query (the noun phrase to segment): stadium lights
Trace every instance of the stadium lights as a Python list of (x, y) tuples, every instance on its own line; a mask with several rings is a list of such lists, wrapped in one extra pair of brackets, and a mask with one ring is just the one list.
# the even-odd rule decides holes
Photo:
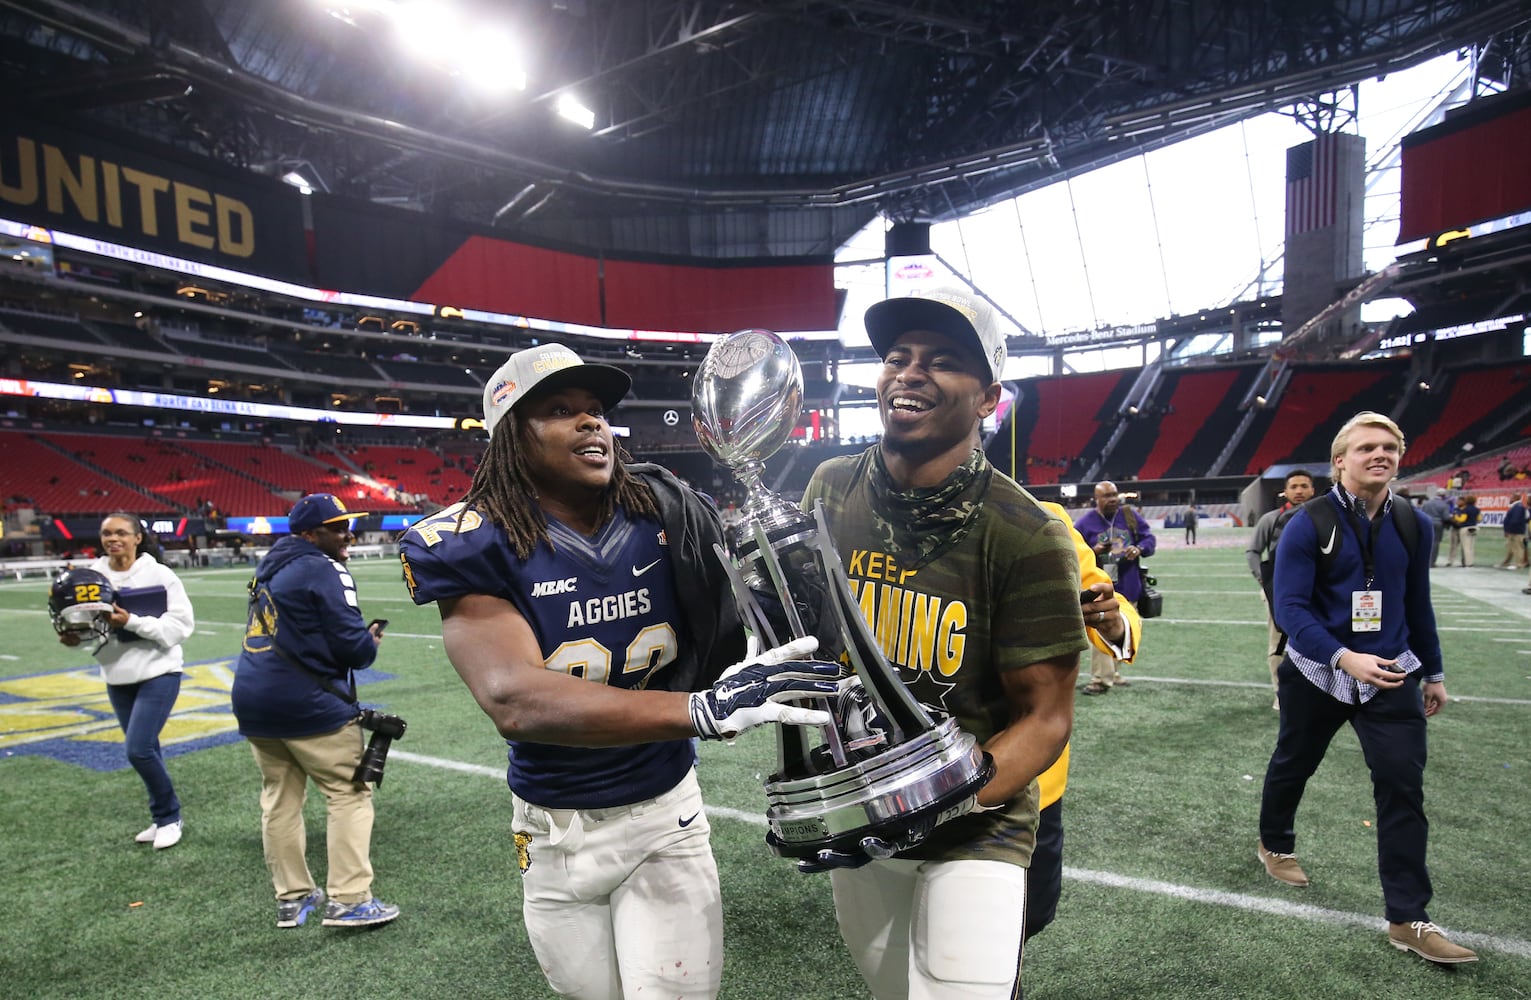
[(313, 187), (307, 179), (300, 173), (296, 171), (290, 171), (282, 176), (282, 181), (298, 189), (301, 194), (306, 195), (310, 195), (314, 191)]
[(441, 0), (350, 0), (345, 3), (321, 0), (321, 7), (332, 16), (358, 29), (369, 30), (379, 22), (394, 34), (397, 46), (449, 75), (464, 80), (479, 90), (497, 95), (511, 89), (525, 90), (528, 79), (521, 60), (506, 29), (480, 22), (476, 17)]
[(557, 101), (557, 111), (560, 116), (580, 126), (588, 131), (593, 129), (594, 123), (594, 113), (575, 98), (567, 94), (561, 94)]
[(384, 14), (391, 5), (390, 0), (349, 0), (343, 4), (322, 0), (321, 5), (326, 12), (337, 19), (354, 26), (357, 22), (357, 17), (364, 13), (373, 14)]

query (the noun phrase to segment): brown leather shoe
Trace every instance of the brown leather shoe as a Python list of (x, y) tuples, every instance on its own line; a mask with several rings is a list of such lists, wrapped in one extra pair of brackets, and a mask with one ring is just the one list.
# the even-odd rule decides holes
[(1271, 877), (1286, 884), (1299, 887), (1309, 886), (1309, 880), (1297, 861), (1295, 854), (1270, 852), (1263, 845), (1260, 841), (1257, 845), (1257, 856)]
[(1477, 953), (1452, 943), (1436, 925), (1427, 921), (1414, 921), (1409, 923), (1389, 923), (1389, 941), (1398, 950), (1411, 951), (1432, 962), (1443, 964), (1455, 964), (1478, 961)]
[(1110, 692), (1110, 686), (1097, 682), (1091, 682), (1082, 689), (1083, 695), (1101, 695)]

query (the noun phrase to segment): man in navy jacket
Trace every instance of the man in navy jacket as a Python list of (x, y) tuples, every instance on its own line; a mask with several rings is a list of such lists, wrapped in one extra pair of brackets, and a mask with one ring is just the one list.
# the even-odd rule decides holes
[(277, 897), (277, 927), (297, 927), (326, 900), (307, 867), (302, 809), (308, 780), (313, 780), (327, 799), (328, 893), (324, 926), (369, 926), (395, 920), (400, 910), (373, 897), (370, 843), (374, 815), (371, 787), (353, 780), (364, 744), (352, 672), (372, 665), (382, 633), (367, 626), (359, 609), (354, 578), (346, 568), (353, 513), (333, 494), (311, 494), (300, 499), (289, 514), (289, 532), (262, 558), (252, 582), (248, 623), (232, 691), (232, 705), (241, 733), (249, 740), (264, 780), (261, 795), (263, 848)]
[[(1423, 794), (1427, 720), (1447, 703), (1442, 654), (1430, 596), (1430, 520), (1389, 490), (1404, 451), (1404, 435), (1391, 418), (1363, 411), (1341, 427), (1331, 447), (1334, 489), (1319, 501), (1333, 506), (1328, 526), (1322, 531), (1306, 506), (1290, 521), (1277, 544), (1273, 614), (1288, 638), (1287, 655), (1278, 669), (1279, 731), (1262, 790), (1257, 856), (1273, 879), (1295, 886), (1309, 885), (1295, 855), (1295, 816), (1306, 786), (1339, 728), (1348, 722), (1358, 737), (1372, 776), (1376, 809), (1378, 862), (1391, 944), (1437, 963), (1475, 962), (1477, 954), (1448, 940), (1425, 912), (1433, 891), (1426, 861), (1427, 822)], [(1412, 549), (1398, 526), (1402, 516), (1418, 522)]]

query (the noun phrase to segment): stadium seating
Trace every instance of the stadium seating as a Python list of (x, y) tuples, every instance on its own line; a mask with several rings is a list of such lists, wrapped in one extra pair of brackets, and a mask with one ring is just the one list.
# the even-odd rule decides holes
[(1256, 365), (1205, 370), (1167, 371), (1155, 396), (1151, 418), (1133, 422), (1106, 460), (1111, 467), (1135, 470), (1134, 479), (1190, 478), (1206, 474), (1239, 421), (1238, 403), (1260, 369)]
[(0, 311), (0, 324), (16, 332), (56, 340), (62, 343), (79, 344), (82, 340), (91, 341), (95, 340), (77, 319), (8, 310)]
[(374, 359), (376, 366), (385, 372), (388, 381), (393, 382), (440, 386), (456, 386), (482, 390), (482, 383), (462, 368), (449, 365), (417, 361), (400, 358), (379, 358)]
[(322, 457), (308, 457), (271, 445), (190, 440), (177, 440), (176, 446), (190, 453), (202, 456), (234, 474), (249, 478), (269, 493), (280, 494), (260, 510), (224, 509), (223, 514), (234, 516), (249, 514), (284, 514), (298, 496), (306, 493), (323, 492), (335, 493), (354, 509), (384, 512), (418, 509), (413, 506), (399, 503), (353, 481), (351, 475)]
[(295, 370), (332, 376), (342, 382), (376, 382), (382, 379), (381, 373), (372, 363), (364, 359), (335, 352), (323, 354), (299, 350), (294, 348), (273, 346), (269, 352)]
[(436, 504), (447, 505), (461, 498), (471, 483), (471, 475), (456, 466), (443, 461), (442, 457), (430, 449), (380, 446), (358, 446), (344, 451), (342, 455), (364, 475), (393, 486), (405, 493), (426, 495)]
[(200, 501), (209, 501), (222, 513), (241, 515), (276, 514), (284, 512), (291, 503), (265, 485), (247, 477), (242, 477), (168, 441), (116, 435), (92, 435), (51, 433), (41, 436), (68, 451), (89, 451), (93, 463), (116, 475), (138, 483), (157, 496), (169, 499), (188, 511), (194, 510)]
[[(1531, 401), (1531, 365), (1495, 365), (1451, 372), (1445, 387), (1445, 399), (1437, 416), (1410, 438), (1405, 460), (1407, 468), (1420, 468), (1454, 462), (1464, 444), (1473, 444), (1473, 433), (1479, 429), (1488, 430), (1483, 424), (1497, 422), (1514, 410), (1506, 405), (1518, 399), (1522, 408)], [(1523, 427), (1520, 436), (1525, 436)]]
[(0, 495), (8, 506), (29, 506), (48, 515), (102, 514), (125, 508), (144, 513), (166, 511), (164, 502), (114, 480), (81, 463), (95, 460), (89, 448), (82, 450), (78, 461), (21, 431), (0, 431)]
[(1402, 387), (1400, 366), (1377, 363), (1342, 367), (1299, 367), (1265, 420), (1258, 421), (1250, 427), (1250, 436), (1257, 442), (1241, 468), (1230, 463), (1229, 471), (1257, 475), (1273, 464), (1326, 458), (1337, 424), (1355, 412), (1367, 409), (1388, 413)]
[(176, 350), (189, 356), (210, 361), (221, 361), (261, 368), (279, 368), (286, 367), (281, 358), (275, 357), (263, 347), (246, 347), (225, 343), (219, 343), (197, 338), (184, 331), (166, 328), (162, 331), (167, 337), (167, 342)]
[(127, 324), (102, 322), (93, 320), (82, 325), (114, 346), (129, 349), (168, 354), (166, 345), (149, 332)]
[(1098, 453), (1107, 436), (1118, 405), (1138, 373), (1130, 370), (1042, 378), (1021, 383), (1020, 398), (989, 448), (992, 460), (1003, 470), (1010, 472), (1011, 423), (1013, 419), (1016, 478), (1023, 483), (1046, 484), (1060, 482), (1074, 459)]
[[(1531, 444), (1526, 444), (1464, 463), (1454, 463), (1406, 474), (1403, 478), (1404, 484), (1412, 487), (1430, 485), (1440, 489), (1454, 489), (1476, 493), (1493, 493), (1507, 490), (1520, 492), (1531, 491)], [(1500, 479), (1499, 466), (1502, 459), (1508, 459), (1512, 469), (1524, 473), (1524, 478), (1514, 475), (1507, 479)]]

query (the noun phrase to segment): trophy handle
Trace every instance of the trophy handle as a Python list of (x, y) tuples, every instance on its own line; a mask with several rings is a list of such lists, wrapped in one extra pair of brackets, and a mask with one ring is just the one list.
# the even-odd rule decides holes
[(771, 648), (781, 645), (783, 640), (778, 637), (768, 617), (755, 597), (754, 593), (745, 582), (727, 551), (720, 543), (714, 543), (713, 549), (728, 579), (741, 615), (745, 618), (747, 627), (754, 632)]
[[(713, 550), (723, 565), (738, 605), (754, 631), (772, 648), (782, 643), (767, 614), (723, 547), (715, 542)], [(792, 636), (800, 638), (808, 636), (787, 584), (785, 574), (762, 526), (755, 524), (756, 545), (778, 595)], [(778, 726), (779, 742), (778, 773), (813, 773), (806, 726)], [(832, 724), (822, 728), (830, 755), (835, 767), (845, 767), (849, 762), (843, 738), (837, 726)], [(834, 707), (827, 698), (809, 699), (809, 704), (834, 716)]]
[[(891, 726), (887, 741), (894, 745), (937, 726), (930, 713), (914, 698), (878, 644), (859, 607), (853, 603), (848, 577), (832, 544), (821, 500), (815, 502), (812, 523), (780, 524), (778, 534), (788, 534), (772, 541), (764, 525), (752, 523), (754, 550), (750, 557), (758, 557), (780, 606), (790, 637), (809, 636), (779, 552), (790, 546), (801, 545), (826, 584), (821, 598), (832, 618), (826, 618), (824, 608), (818, 608), (819, 639), (831, 634), (843, 638), (843, 649), (822, 647), (819, 654), (828, 659), (842, 654), (882, 716)], [(723, 546), (714, 544), (714, 550), (726, 572), (737, 603), (751, 630), (773, 647), (790, 638), (781, 634)], [(812, 764), (805, 729), (787, 726), (780, 745), (781, 773), (813, 773), (820, 769)], [(836, 769), (845, 767), (849, 759), (838, 725), (823, 727), (830, 757)]]

